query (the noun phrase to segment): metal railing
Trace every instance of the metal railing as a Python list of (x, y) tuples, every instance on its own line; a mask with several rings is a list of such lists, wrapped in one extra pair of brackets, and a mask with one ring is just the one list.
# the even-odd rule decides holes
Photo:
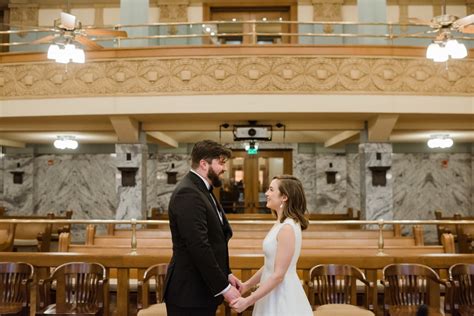
[[(474, 220), (318, 220), (310, 220), (309, 224), (326, 225), (376, 225), (379, 231), (378, 238), (378, 251), (377, 255), (385, 255), (384, 250), (384, 233), (383, 235), (384, 226), (389, 225), (438, 225), (442, 224), (457, 225), (474, 225)], [(93, 220), (89, 219), (71, 219), (67, 220), (61, 219), (36, 219), (32, 220), (26, 219), (0, 219), (0, 223), (13, 224), (29, 224), (33, 223), (56, 224), (92, 224), (96, 225), (103, 224), (126, 225), (130, 225), (131, 229), (131, 254), (137, 254), (138, 241), (137, 238), (137, 225), (146, 225), (169, 224), (169, 220), (139, 220), (135, 219), (125, 220), (109, 220), (97, 219)], [(230, 220), (231, 227), (235, 223), (243, 224), (258, 225), (268, 223), (270, 221), (260, 220)]]
[[(260, 43), (270, 43), (273, 39), (277, 43), (286, 43), (294, 45), (320, 45), (324, 44), (343, 45), (374, 45), (374, 40), (377, 45), (404, 45), (423, 46), (435, 39), (436, 35), (429, 26), (417, 23), (398, 23), (338, 22), (319, 21), (309, 22), (284, 21), (251, 21), (221, 21), (158, 23), (130, 25), (126, 24), (120, 24), (108, 26), (102, 28), (127, 31), (130, 35), (126, 38), (102, 37), (88, 36), (106, 47), (120, 48), (124, 46), (131, 47), (149, 47), (173, 45), (221, 45), (234, 39), (233, 44), (241, 44), (256, 45)], [(58, 34), (58, 30), (51, 27), (36, 27), (34, 28), (10, 29), (0, 31), (0, 35), (9, 41), (1, 42), (0, 46), (9, 47), (11, 51), (16, 47), (29, 46), (31, 51), (45, 51), (45, 45), (31, 43), (45, 35)], [(474, 36), (453, 32), (453, 38), (464, 41), (472, 48)], [(85, 29), (99, 29), (94, 27), (85, 27)], [(57, 41), (62, 40), (58, 36)]]

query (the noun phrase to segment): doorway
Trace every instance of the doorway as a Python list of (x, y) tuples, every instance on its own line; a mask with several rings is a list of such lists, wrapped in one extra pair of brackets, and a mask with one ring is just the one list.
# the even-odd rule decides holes
[[(261, 45), (268, 44), (275, 44), (290, 43), (290, 36), (281, 36), (281, 33), (289, 33), (291, 28), (291, 24), (279, 23), (285, 21), (291, 21), (291, 6), (285, 6), (283, 7), (214, 7), (210, 8), (209, 20), (216, 21), (228, 21), (233, 23), (223, 24), (218, 24), (217, 27), (218, 34), (225, 34), (217, 38), (220, 44), (236, 45), (247, 44), (257, 44)], [(239, 23), (239, 21), (261, 21), (266, 23), (260, 24)], [(252, 35), (256, 33), (266, 33), (264, 35)]]
[(246, 151), (240, 150), (234, 150), (232, 158), (227, 161), (227, 171), (224, 175), (223, 185), (220, 190), (219, 197), (221, 203), (226, 213), (270, 213), (270, 211), (266, 206), (266, 201), (265, 194), (273, 177), (277, 175), (286, 174), (292, 174), (292, 149), (288, 150), (259, 150), (257, 154), (253, 155), (249, 155)]

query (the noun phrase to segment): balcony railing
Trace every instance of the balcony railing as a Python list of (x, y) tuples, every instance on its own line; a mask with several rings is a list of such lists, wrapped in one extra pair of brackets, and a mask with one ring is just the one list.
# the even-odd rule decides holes
[[(437, 34), (428, 26), (423, 24), (403, 23), (380, 23), (334, 22), (321, 21), (311, 22), (274, 21), (209, 21), (197, 23), (159, 23), (135, 25), (118, 25), (108, 26), (103, 28), (127, 31), (129, 36), (125, 38), (101, 37), (87, 36), (106, 48), (137, 47), (151, 47), (185, 45), (215, 45), (270, 45), (274, 44), (309, 45), (363, 45), (408, 46), (427, 46), (435, 39)], [(58, 30), (51, 27), (36, 27), (38, 28), (8, 29), (0, 31), (2, 41), (0, 45), (4, 52), (43, 52), (47, 50), (48, 44), (33, 44), (34, 41), (48, 35), (59, 34)], [(451, 37), (463, 42), (468, 48), (474, 48), (474, 35), (459, 33), (452, 30)], [(57, 36), (54, 41), (63, 41), (62, 36)]]

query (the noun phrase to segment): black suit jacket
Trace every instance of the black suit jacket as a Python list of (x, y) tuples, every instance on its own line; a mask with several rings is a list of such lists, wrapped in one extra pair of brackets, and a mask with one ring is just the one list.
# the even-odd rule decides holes
[(185, 308), (202, 307), (210, 307), (218, 305), (223, 301), (223, 296), (213, 297), (228, 286), (228, 276), (231, 272), (229, 266), (228, 241), (232, 235), (232, 230), (223, 212), (223, 224), (221, 224), (210, 194), (202, 179), (190, 171), (177, 186), (172, 195), (169, 206), (169, 220), (172, 237), (173, 253), (166, 277), (164, 297), (166, 302)]

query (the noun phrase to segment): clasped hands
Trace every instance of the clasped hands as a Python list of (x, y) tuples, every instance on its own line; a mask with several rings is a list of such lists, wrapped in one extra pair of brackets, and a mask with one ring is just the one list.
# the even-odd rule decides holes
[(248, 287), (246, 283), (243, 283), (237, 278), (231, 274), (230, 274), (228, 278), (230, 283), (232, 286), (224, 295), (225, 300), (229, 303), (229, 305), (235, 312), (240, 313), (249, 307), (251, 303), (249, 299), (241, 296), (243, 294), (248, 291)]

